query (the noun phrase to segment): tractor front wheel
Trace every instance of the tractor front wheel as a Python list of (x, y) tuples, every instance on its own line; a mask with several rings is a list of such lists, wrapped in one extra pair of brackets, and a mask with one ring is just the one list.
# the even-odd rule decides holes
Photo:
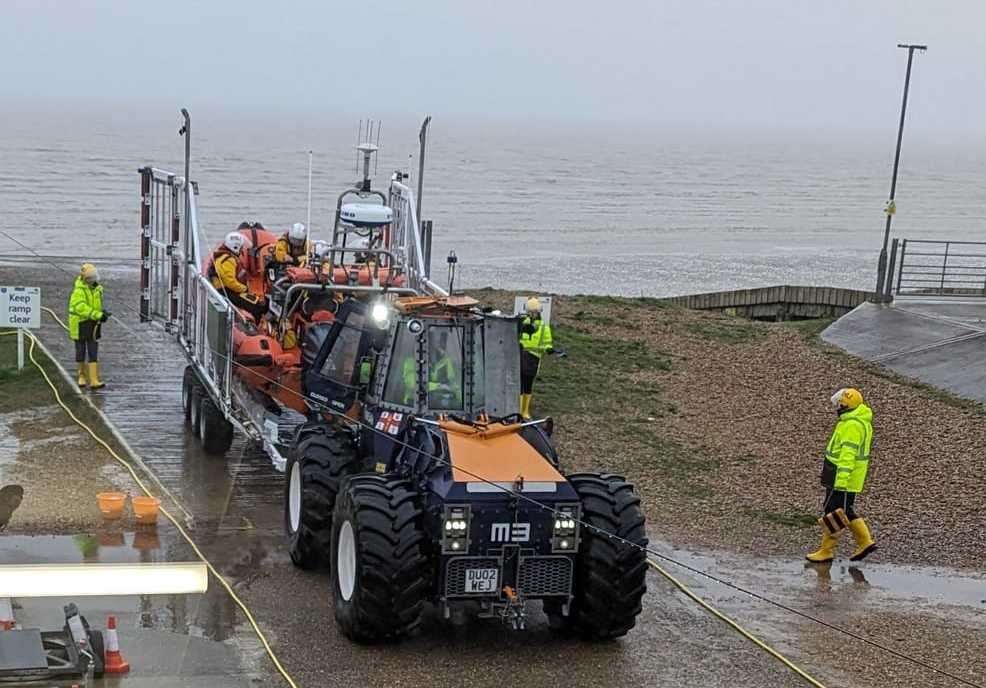
[(318, 424), (308, 424), (303, 426), (286, 465), (285, 503), (285, 525), (289, 540), (289, 553), (294, 564), (300, 568), (313, 569), (328, 565), (333, 510), (341, 481), (349, 475), (360, 472), (362, 466), (352, 434), (344, 429)]
[(342, 486), (334, 512), (331, 550), (333, 555), (332, 570), (335, 616), (344, 635), (357, 642), (370, 643), (400, 638), (410, 633), (420, 624), (425, 601), (430, 591), (429, 563), (425, 553), (426, 538), (418, 496), (409, 482), (374, 474), (364, 474), (349, 478)]
[[(566, 477), (580, 497), (582, 508), (580, 532), (580, 546), (576, 563), (575, 591), (569, 615), (562, 616), (560, 606), (545, 605), (553, 629), (574, 631), (587, 640), (607, 640), (625, 635), (635, 624), (636, 617), (642, 609), (642, 599), (646, 591), (647, 562), (645, 549), (648, 544), (645, 528), (645, 519), (640, 507), (640, 500), (630, 483), (620, 476), (606, 474), (578, 473)], [(618, 536), (619, 540), (609, 538), (609, 533)]]

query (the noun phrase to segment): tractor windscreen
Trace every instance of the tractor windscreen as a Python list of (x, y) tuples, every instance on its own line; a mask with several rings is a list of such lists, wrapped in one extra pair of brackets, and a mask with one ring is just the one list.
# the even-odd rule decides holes
[(432, 325), (428, 330), (428, 407), (433, 410), (446, 411), (463, 411), (463, 372), (464, 338), (463, 328), (457, 325), (445, 326)]
[(405, 406), (414, 406), (417, 394), (418, 369), (416, 352), (418, 344), (418, 337), (402, 326), (398, 328), (391, 357), (392, 362), (384, 393), (384, 401)]
[(348, 318), (343, 329), (331, 351), (324, 361), (321, 371), (321, 375), (338, 384), (346, 386), (353, 384), (355, 367), (357, 362), (364, 318), (361, 313), (353, 313)]

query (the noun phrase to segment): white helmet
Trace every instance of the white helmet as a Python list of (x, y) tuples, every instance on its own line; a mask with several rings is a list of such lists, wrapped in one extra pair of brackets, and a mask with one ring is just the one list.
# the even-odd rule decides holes
[(328, 242), (321, 240), (317, 240), (313, 242), (312, 251), (314, 255), (323, 260), (328, 256), (330, 249), (330, 245)]
[(235, 254), (238, 255), (244, 247), (250, 243), (248, 241), (240, 232), (234, 231), (227, 234), (223, 242), (225, 247)]
[(307, 237), (307, 233), (305, 225), (299, 222), (300, 223), (294, 223), (288, 232), (288, 236), (289, 242), (296, 245), (304, 242)]

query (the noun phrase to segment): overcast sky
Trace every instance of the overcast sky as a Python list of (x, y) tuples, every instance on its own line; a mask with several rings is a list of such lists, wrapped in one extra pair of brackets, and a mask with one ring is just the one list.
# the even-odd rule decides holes
[(302, 112), (486, 114), (502, 119), (634, 121), (705, 128), (884, 129), (897, 117), (906, 53), (895, 48), (897, 42), (924, 42), (930, 51), (915, 58), (909, 125), (917, 132), (986, 132), (986, 3), (982, 0), (738, 0), (731, 2), (708, 0), (524, 0), (416, 0), (403, 2), (256, 0), (0, 0), (0, 98), (12, 104), (63, 107), (64, 100), (86, 105), (175, 105)]

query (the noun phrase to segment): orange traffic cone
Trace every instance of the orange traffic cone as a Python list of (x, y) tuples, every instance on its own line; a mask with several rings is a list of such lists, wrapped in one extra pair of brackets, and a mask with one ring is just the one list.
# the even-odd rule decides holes
[(105, 645), (104, 672), (107, 674), (121, 674), (129, 672), (130, 668), (129, 663), (124, 660), (120, 651), (115, 616), (109, 615), (107, 623)]

